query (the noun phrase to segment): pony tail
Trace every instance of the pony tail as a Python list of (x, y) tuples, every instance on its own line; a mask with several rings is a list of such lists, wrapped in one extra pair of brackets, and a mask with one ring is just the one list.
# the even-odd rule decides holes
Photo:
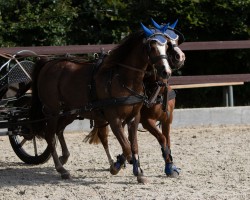
[(83, 142), (85, 142), (85, 143), (89, 142), (89, 144), (99, 144), (100, 142), (100, 140), (98, 136), (99, 129), (95, 127), (94, 127), (92, 131), (84, 138)]
[(43, 106), (38, 94), (38, 90), (37, 85), (39, 75), (42, 68), (47, 62), (48, 60), (48, 58), (39, 58), (39, 60), (35, 63), (32, 74), (32, 86), (31, 84), (32, 91), (32, 95), (30, 113), (30, 120), (32, 121), (36, 121), (37, 119), (37, 122), (31, 123), (31, 125), (32, 133), (34, 134), (42, 137), (44, 132), (43, 130), (44, 130), (46, 123), (46, 121), (40, 119), (44, 119), (45, 116), (43, 112), (42, 111)]

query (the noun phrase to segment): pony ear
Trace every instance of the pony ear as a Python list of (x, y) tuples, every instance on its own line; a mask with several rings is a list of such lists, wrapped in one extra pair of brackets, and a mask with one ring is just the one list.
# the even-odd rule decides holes
[(154, 34), (153, 31), (152, 31), (141, 23), (142, 28), (147, 37), (149, 37)]
[(165, 33), (165, 30), (166, 32), (169, 26), (169, 23), (164, 26), (160, 28), (160, 31), (163, 33)]
[(175, 29), (176, 26), (178, 22), (178, 18), (171, 26), (170, 24), (170, 28)]
[(151, 18), (151, 21), (153, 25), (156, 29), (161, 29), (161, 26), (152, 19), (154, 18)]

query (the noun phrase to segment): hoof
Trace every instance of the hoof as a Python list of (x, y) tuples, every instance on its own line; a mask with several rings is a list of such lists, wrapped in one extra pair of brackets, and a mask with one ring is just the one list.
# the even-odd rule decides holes
[(171, 174), (167, 175), (167, 177), (172, 178), (177, 178), (179, 175), (179, 173), (175, 171), (174, 170)]
[(137, 176), (137, 179), (138, 183), (146, 184), (149, 183), (148, 179), (144, 176)]
[(114, 163), (110, 166), (110, 172), (113, 176), (114, 175), (118, 174), (121, 169), (124, 168), (125, 168), (125, 164), (122, 160), (121, 162), (119, 156), (117, 160), (118, 160), (118, 161)]
[(174, 163), (167, 163), (165, 167), (165, 172), (167, 176), (173, 178), (177, 178), (179, 176), (180, 172), (180, 168), (178, 168), (174, 165), (172, 164)]
[(63, 173), (62, 175), (61, 173), (61, 178), (64, 179), (72, 179), (70, 173)]
[(110, 166), (110, 173), (113, 175), (117, 175), (119, 173), (120, 169), (117, 169), (114, 164)]

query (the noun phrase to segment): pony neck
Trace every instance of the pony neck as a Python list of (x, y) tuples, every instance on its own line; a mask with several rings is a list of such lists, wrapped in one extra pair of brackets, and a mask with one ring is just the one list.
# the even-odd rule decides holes
[(134, 79), (134, 82), (142, 82), (143, 79), (145, 75), (148, 64), (148, 56), (146, 50), (142, 44), (140, 48), (133, 49), (132, 51), (131, 51), (129, 56), (121, 63), (120, 62), (119, 71), (122, 72), (123, 72), (125, 77), (129, 80)]

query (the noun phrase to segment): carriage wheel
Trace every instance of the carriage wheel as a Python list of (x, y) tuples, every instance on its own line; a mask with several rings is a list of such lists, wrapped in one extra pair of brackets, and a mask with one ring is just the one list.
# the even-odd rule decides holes
[(51, 156), (51, 155), (46, 142), (44, 139), (40, 139), (36, 137), (34, 137), (31, 139), (26, 139), (22, 136), (16, 135), (11, 135), (13, 136), (9, 136), (9, 139), (12, 147), (17, 156), (24, 162), (27, 164), (41, 164), (46, 162), (47, 161), (48, 161)]
[[(21, 160), (27, 164), (41, 164), (46, 162), (51, 156), (47, 143), (44, 139), (37, 138), (36, 136), (30, 135), (29, 134), (29, 129), (24, 126), (22, 128), (21, 126), (16, 128), (16, 130), (19, 130), (19, 134), (11, 135), (9, 136), (9, 140), (11, 144), (12, 148), (16, 154)], [(31, 96), (24, 96), (14, 102), (13, 106), (20, 107), (24, 108), (29, 107), (31, 98)]]

